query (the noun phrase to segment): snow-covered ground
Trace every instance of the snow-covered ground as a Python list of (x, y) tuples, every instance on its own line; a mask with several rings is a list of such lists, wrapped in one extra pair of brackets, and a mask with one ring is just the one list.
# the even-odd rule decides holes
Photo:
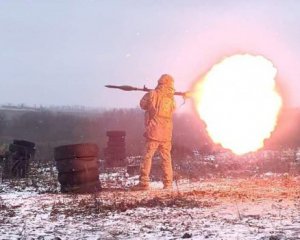
[[(104, 191), (94, 194), (81, 194), (39, 193), (32, 188), (17, 189), (6, 183), (0, 184), (0, 239), (159, 239), (179, 239), (183, 238), (200, 239), (300, 239), (300, 177), (278, 176), (270, 174), (260, 177), (244, 179), (209, 179), (193, 182), (186, 180), (181, 180), (174, 185), (174, 191), (161, 191), (162, 184), (158, 182), (152, 183), (152, 191), (138, 192), (129, 191), (126, 187), (136, 183), (137, 177), (125, 178), (117, 174), (103, 174), (100, 178), (104, 184)], [(118, 187), (119, 183), (123, 188)]]

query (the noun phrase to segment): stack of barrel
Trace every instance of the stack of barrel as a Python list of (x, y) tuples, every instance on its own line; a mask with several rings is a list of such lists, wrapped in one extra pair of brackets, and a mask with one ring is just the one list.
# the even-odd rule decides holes
[(109, 139), (108, 138), (107, 146), (104, 151), (105, 165), (105, 167), (122, 167), (126, 166), (126, 160), (125, 162), (126, 157), (126, 153), (125, 140), (126, 132), (124, 131), (107, 131), (106, 135)]
[(81, 144), (77, 144), (60, 146), (54, 149), (54, 157), (56, 162), (56, 166), (58, 171), (58, 180), (61, 186), (61, 192), (68, 193), (66, 192), (78, 193), (93, 192), (97, 191), (101, 189), (99, 178), (99, 164), (98, 159), (99, 153), (99, 149), (97, 145), (92, 143), (85, 143)]
[(35, 150), (35, 143), (29, 141), (23, 140), (14, 140), (9, 146), (9, 151), (4, 166), (3, 178), (24, 178), (28, 176), (29, 171), (30, 161), (34, 158)]

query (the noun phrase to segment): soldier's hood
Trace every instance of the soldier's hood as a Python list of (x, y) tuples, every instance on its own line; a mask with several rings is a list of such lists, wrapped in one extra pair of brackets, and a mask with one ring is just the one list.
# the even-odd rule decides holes
[(156, 90), (160, 93), (164, 95), (169, 97), (173, 97), (175, 91), (173, 87), (167, 86), (168, 85), (159, 84), (158, 86), (157, 84)]
[(174, 88), (174, 82), (173, 77), (167, 74), (163, 74), (158, 81), (158, 86), (161, 85), (163, 85), (167, 87), (175, 89)]

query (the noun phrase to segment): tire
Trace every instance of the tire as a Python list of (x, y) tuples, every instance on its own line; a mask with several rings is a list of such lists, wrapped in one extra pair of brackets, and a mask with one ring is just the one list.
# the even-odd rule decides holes
[(29, 151), (25, 146), (14, 144), (10, 144), (9, 147), (9, 151), (12, 153), (17, 153), (23, 156), (26, 156), (29, 152)]
[(34, 156), (35, 150), (34, 148), (29, 148), (23, 145), (19, 144), (18, 144), (13, 143), (9, 145), (9, 151), (13, 153), (17, 153), (23, 156), (27, 156), (25, 157), (29, 159), (32, 156)]
[(23, 178), (25, 177), (26, 169), (26, 163), (25, 161), (21, 159), (19, 159), (15, 160), (12, 164), (11, 169), (11, 173), (12, 177), (19, 178)]
[(97, 145), (96, 144), (88, 143), (84, 143), (86, 144), (81, 144), (67, 145), (56, 147), (54, 150), (54, 156), (55, 160), (70, 159), (82, 158), (97, 157), (99, 156), (99, 149)]
[(106, 153), (104, 156), (105, 159), (115, 159), (116, 161), (118, 160), (122, 160), (126, 158), (126, 154), (124, 153), (120, 153), (116, 154), (112, 153)]
[(126, 149), (123, 147), (112, 147), (110, 148), (106, 148), (104, 151), (105, 154), (122, 155), (125, 155), (126, 153)]
[(96, 181), (87, 183), (78, 185), (61, 185), (61, 192), (64, 193), (90, 193), (97, 192), (101, 190), (101, 184), (99, 180)]
[(8, 170), (8, 175), (13, 178), (25, 178), (28, 173), (29, 165), (29, 159), (19, 155), (16, 155), (9, 158), (9, 162), (7, 170)]
[(109, 137), (109, 141), (112, 142), (125, 142), (125, 137), (123, 136), (117, 136), (115, 137)]
[(85, 171), (70, 173), (59, 173), (58, 176), (58, 180), (60, 184), (65, 185), (78, 185), (85, 184), (91, 182), (97, 181), (99, 178), (99, 171), (94, 169), (92, 170)]
[(112, 142), (108, 141), (107, 144), (107, 146), (108, 148), (121, 147), (125, 148), (126, 147), (125, 142)]
[(114, 139), (110, 138), (107, 143), (108, 144), (124, 144), (125, 146), (125, 138), (112, 138)]
[(108, 131), (107, 130), (106, 135), (111, 138), (112, 137), (123, 137), (123, 139), (126, 135), (126, 132), (124, 131)]
[(99, 168), (99, 164), (96, 158), (90, 158), (82, 160), (82, 158), (80, 159), (73, 159), (75, 160), (70, 159), (66, 160), (56, 161), (56, 167), (59, 173), (63, 173), (76, 172), (85, 171), (95, 169), (97, 170)]
[(23, 140), (13, 140), (13, 144), (20, 145), (30, 149), (34, 149), (35, 147), (35, 143), (29, 141)]
[(70, 161), (74, 160), (72, 161), (76, 160), (86, 162), (92, 161), (96, 161), (99, 159), (96, 157), (82, 157), (78, 158), (73, 158), (69, 159), (71, 158), (59, 159), (55, 159), (56, 163), (57, 162), (63, 161), (62, 162), (66, 161)]
[(138, 165), (128, 165), (127, 168), (127, 173), (131, 176), (135, 175), (139, 175), (140, 171), (140, 166)]

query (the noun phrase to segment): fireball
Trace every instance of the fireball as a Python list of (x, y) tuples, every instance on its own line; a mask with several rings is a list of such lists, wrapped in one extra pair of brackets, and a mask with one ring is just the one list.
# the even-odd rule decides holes
[(275, 78), (277, 71), (272, 62), (262, 56), (242, 55), (234, 55), (225, 59), (211, 68), (202, 81), (196, 84), (194, 97), (197, 111), (201, 119), (205, 121), (208, 133), (213, 141), (239, 155), (255, 151), (263, 147), (264, 140), (269, 138), (276, 125), (279, 112), (282, 105), (282, 98), (276, 90), (276, 83)]

